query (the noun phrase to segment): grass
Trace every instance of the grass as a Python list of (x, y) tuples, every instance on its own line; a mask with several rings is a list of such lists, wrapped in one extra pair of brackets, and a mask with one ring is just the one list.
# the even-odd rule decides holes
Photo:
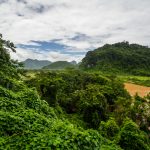
[(119, 75), (118, 78), (124, 82), (127, 82), (136, 84), (145, 86), (150, 87), (150, 77), (143, 76), (139, 76), (127, 75)]

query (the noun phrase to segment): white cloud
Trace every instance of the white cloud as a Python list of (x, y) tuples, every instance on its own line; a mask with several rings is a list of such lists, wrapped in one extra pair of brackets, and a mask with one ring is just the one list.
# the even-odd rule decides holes
[[(70, 49), (76, 51), (85, 51), (91, 48), (95, 48), (102, 45), (106, 43), (112, 43), (120, 41), (127, 40), (130, 42), (135, 42), (140, 44), (149, 45), (150, 37), (150, 30), (149, 26), (150, 22), (150, 1), (148, 0), (82, 0), (77, 0), (73, 1), (69, 0), (6, 0), (8, 1), (3, 0), (0, 4), (0, 31), (4, 36), (6, 38), (11, 40), (16, 44), (35, 44), (30, 40), (39, 41), (49, 41), (55, 39), (62, 39), (58, 43), (64, 44), (71, 47)], [(35, 57), (34, 51), (28, 50), (29, 55), (18, 49), (19, 53), (27, 57)], [(71, 39), (78, 34), (83, 34), (90, 38), (88, 38), (77, 40), (73, 40)], [(61, 55), (57, 54), (61, 60), (61, 58), (68, 59), (76, 57), (74, 56), (69, 56), (65, 54)], [(42, 54), (38, 57), (45, 57), (45, 54)], [(17, 58), (21, 60), (21, 56), (18, 55)], [(54, 58), (48, 57), (49, 60)]]

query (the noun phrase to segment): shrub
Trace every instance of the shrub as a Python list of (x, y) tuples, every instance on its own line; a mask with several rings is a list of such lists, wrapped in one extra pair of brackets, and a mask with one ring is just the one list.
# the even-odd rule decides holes
[(114, 118), (110, 118), (107, 122), (102, 121), (100, 124), (99, 131), (101, 135), (111, 140), (114, 140), (117, 136), (119, 132), (119, 127), (116, 122)]
[(122, 148), (126, 150), (142, 150), (140, 149), (148, 150), (150, 149), (149, 140), (146, 134), (147, 133), (145, 133), (141, 131), (140, 130), (137, 124), (135, 123), (131, 120), (127, 119), (124, 123), (119, 134), (120, 138), (119, 140), (119, 144), (121, 147)]

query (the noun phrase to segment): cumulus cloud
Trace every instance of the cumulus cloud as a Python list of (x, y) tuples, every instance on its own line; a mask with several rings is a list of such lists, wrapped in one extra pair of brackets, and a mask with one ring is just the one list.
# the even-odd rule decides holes
[[(106, 43), (112, 43), (120, 41), (126, 40), (132, 43), (137, 43), (146, 45), (150, 45), (150, 30), (149, 26), (150, 22), (150, 7), (150, 0), (81, 0), (77, 0), (73, 1), (69, 0), (6, 0), (0, 0), (0, 31), (6, 39), (10, 39), (12, 41), (16, 44), (33, 45), (37, 46), (37, 44), (32, 41), (44, 41), (48, 42), (52, 41), (58, 44), (65, 45), (67, 51), (81, 52), (85, 52), (101, 46)], [(61, 59), (68, 60), (81, 58), (85, 55), (80, 55), (80, 57), (75, 53), (69, 54), (63, 53), (64, 49), (60, 52), (53, 51), (49, 47), (49, 52), (43, 50), (40, 54), (36, 54), (36, 49), (29, 49), (17, 48), (17, 54), (13, 54), (11, 55), (17, 59), (21, 60), (25, 59), (29, 57), (35, 58), (37, 56), (41, 59), (57, 60)], [(58, 56), (59, 57), (54, 57), (54, 54)]]

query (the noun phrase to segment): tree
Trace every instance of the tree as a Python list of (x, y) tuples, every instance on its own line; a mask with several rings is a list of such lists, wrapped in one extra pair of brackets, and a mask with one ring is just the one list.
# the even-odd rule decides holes
[(2, 34), (0, 34), (0, 75), (1, 77), (5, 77), (7, 75), (14, 77), (17, 75), (17, 70), (18, 72), (17, 68), (21, 66), (21, 63), (19, 63), (16, 61), (11, 59), (10, 57), (10, 53), (9, 53), (10, 51), (15, 52), (16, 52), (15, 48), (16, 48), (12, 42), (5, 40), (3, 38)]
[(148, 137), (145, 132), (143, 132), (140, 130), (138, 125), (131, 120), (130, 119), (126, 119), (121, 130), (119, 134), (120, 138), (119, 141), (119, 145), (125, 150), (148, 150), (150, 149), (149, 144), (150, 144), (148, 140)]
[(21, 70), (22, 64), (17, 61), (11, 59), (10, 57), (10, 53), (9, 53), (10, 51), (15, 52), (16, 52), (15, 48), (16, 48), (12, 42), (8, 41), (3, 39), (2, 34), (0, 34), (0, 85), (8, 89), (16, 89), (14, 88), (15, 86), (15, 80), (12, 79), (14, 79), (18, 80), (20, 77)]
[(12, 50), (14, 52), (16, 52), (15, 48), (16, 48), (12, 42), (4, 40), (2, 36), (2, 34), (0, 34), (0, 55), (1, 53), (0, 58), (0, 65), (4, 65), (4, 63), (7, 63), (7, 66), (9, 63), (9, 66), (12, 62), (12, 60), (10, 58), (9, 51)]
[(117, 136), (119, 131), (119, 127), (116, 122), (114, 118), (110, 118), (107, 122), (101, 121), (99, 129), (100, 134), (105, 137), (111, 140), (114, 140), (116, 136)]
[(131, 110), (131, 117), (133, 120), (134, 121), (139, 125), (142, 130), (146, 131), (149, 135), (150, 136), (149, 124), (150, 124), (150, 99), (149, 94), (147, 97), (143, 98), (137, 95), (135, 97), (134, 105), (132, 106), (130, 112)]

